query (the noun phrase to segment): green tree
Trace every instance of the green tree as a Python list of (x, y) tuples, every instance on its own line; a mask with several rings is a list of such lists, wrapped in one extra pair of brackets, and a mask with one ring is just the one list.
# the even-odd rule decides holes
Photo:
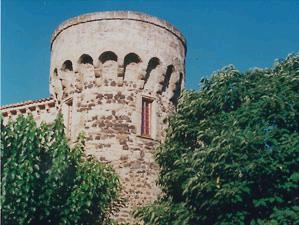
[(10, 121), (7, 125), (1, 125), (1, 167), (2, 171), (1, 175), (2, 195), (1, 193), (2, 216), (2, 224), (17, 225), (52, 225), (83, 224), (107, 224), (110, 222), (108, 218), (114, 200), (118, 197), (119, 187), (119, 181), (117, 176), (111, 167), (98, 162), (93, 157), (85, 157), (83, 153), (84, 147), (84, 138), (81, 134), (73, 150), (69, 147), (64, 132), (62, 117), (60, 114), (53, 125), (48, 125), (42, 124), (39, 128), (31, 116), (25, 117), (21, 116), (14, 122)]
[(156, 202), (137, 211), (135, 215), (144, 220), (146, 225), (166, 225), (253, 224), (299, 224), (299, 54), (287, 56), (286, 60), (276, 62), (272, 69), (255, 69), (242, 74), (231, 65), (212, 75), (210, 79), (204, 79), (198, 92), (188, 91), (183, 94), (179, 103), (176, 115), (170, 118), (165, 143), (160, 146), (156, 155), (156, 159), (161, 168), (159, 183), (164, 193)]

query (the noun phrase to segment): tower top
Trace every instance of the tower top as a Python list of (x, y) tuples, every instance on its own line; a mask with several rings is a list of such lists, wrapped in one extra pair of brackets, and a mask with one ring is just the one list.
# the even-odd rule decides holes
[(128, 20), (151, 24), (160, 28), (166, 30), (171, 33), (179, 39), (182, 43), (186, 51), (186, 41), (182, 33), (176, 28), (172, 25), (166, 21), (143, 13), (131, 11), (106, 11), (104, 12), (97, 12), (85, 14), (75, 17), (69, 19), (60, 24), (55, 30), (52, 35), (51, 42), (51, 50), (54, 41), (62, 32), (70, 27), (75, 26), (79, 24), (91, 22), (95, 21), (122, 20)]

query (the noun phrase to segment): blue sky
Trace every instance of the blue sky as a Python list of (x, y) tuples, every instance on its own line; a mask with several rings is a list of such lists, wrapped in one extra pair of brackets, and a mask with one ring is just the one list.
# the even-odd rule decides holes
[(244, 71), (253, 67), (271, 67), (275, 58), (285, 58), (289, 52), (299, 52), (299, 1), (232, 1), (194, 1), (189, 0), (179, 1), (125, 1), (79, 0), (2, 0), (1, 13), (1, 105), (23, 101), (37, 99), (49, 96), (49, 87), (50, 37), (55, 28), (62, 22), (71, 17), (90, 12), (114, 10), (130, 10), (144, 12), (164, 19), (176, 26), (186, 37), (188, 46), (186, 66), (187, 89), (198, 89), (200, 78), (209, 76), (213, 71), (220, 69), (227, 64), (234, 64), (239, 70)]

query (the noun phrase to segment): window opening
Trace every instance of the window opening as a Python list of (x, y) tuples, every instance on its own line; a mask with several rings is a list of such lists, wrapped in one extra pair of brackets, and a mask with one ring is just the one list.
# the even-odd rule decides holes
[(142, 98), (142, 113), (141, 130), (141, 135), (143, 136), (150, 137), (151, 135), (151, 128), (152, 112), (152, 104), (153, 100), (146, 98)]

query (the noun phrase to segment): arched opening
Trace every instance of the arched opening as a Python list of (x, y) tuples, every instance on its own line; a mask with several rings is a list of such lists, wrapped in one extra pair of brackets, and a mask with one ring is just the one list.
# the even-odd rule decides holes
[(162, 89), (162, 92), (166, 91), (166, 90), (169, 86), (170, 79), (172, 74), (174, 71), (174, 67), (173, 65), (169, 65), (167, 68), (164, 81)]
[(70, 60), (66, 60), (62, 65), (61, 69), (64, 71), (73, 71), (73, 66), (71, 61)]
[(130, 53), (126, 55), (124, 59), (124, 68), (126, 68), (126, 66), (132, 63), (136, 63), (137, 64), (141, 62), (141, 60), (139, 56), (137, 54), (133, 53)]
[(117, 62), (118, 58), (116, 54), (114, 52), (110, 51), (106, 51), (101, 54), (98, 59), (99, 61), (99, 68), (96, 69), (96, 77), (102, 77), (102, 79), (106, 81), (109, 80), (115, 80), (117, 76), (118, 70), (118, 64)]
[(67, 97), (73, 90), (73, 85), (75, 82), (75, 75), (73, 72), (73, 66), (72, 61), (68, 60), (66, 60), (62, 65), (60, 72), (59, 70), (60, 74), (61, 81), (63, 92), (63, 98)]
[(55, 79), (58, 75), (58, 72), (56, 67), (53, 72), (53, 76)]
[(99, 61), (103, 64), (107, 61), (117, 61), (118, 59), (117, 55), (113, 52), (111, 51), (107, 51), (103, 53), (99, 56)]
[(83, 64), (89, 64), (93, 65), (93, 61), (92, 57), (87, 54), (83, 54), (79, 59), (78, 63)]
[(138, 71), (137, 73), (138, 68), (136, 67), (138, 63), (142, 62), (141, 61), (140, 57), (136, 54), (134, 53), (130, 53), (126, 55), (124, 59), (124, 73), (123, 77), (127, 82), (131, 82), (136, 81), (136, 80), (138, 76)]
[(176, 83), (175, 91), (173, 97), (169, 100), (175, 105), (177, 105), (179, 97), (180, 97), (181, 92), (182, 88), (183, 75), (181, 72), (179, 75), (179, 78), (177, 82)]
[(61, 87), (61, 85), (60, 81), (58, 77), (58, 71), (56, 67), (53, 71), (53, 73), (52, 78), (50, 75), (50, 83), (51, 81), (50, 88), (50, 92), (53, 96), (54, 98), (59, 100), (58, 93), (57, 89)]
[(159, 64), (160, 66), (160, 60), (156, 57), (154, 57), (150, 59), (148, 65), (148, 66), (146, 70), (145, 79), (144, 77), (145, 83), (145, 85), (148, 80), (151, 72), (151, 71), (155, 69)]

